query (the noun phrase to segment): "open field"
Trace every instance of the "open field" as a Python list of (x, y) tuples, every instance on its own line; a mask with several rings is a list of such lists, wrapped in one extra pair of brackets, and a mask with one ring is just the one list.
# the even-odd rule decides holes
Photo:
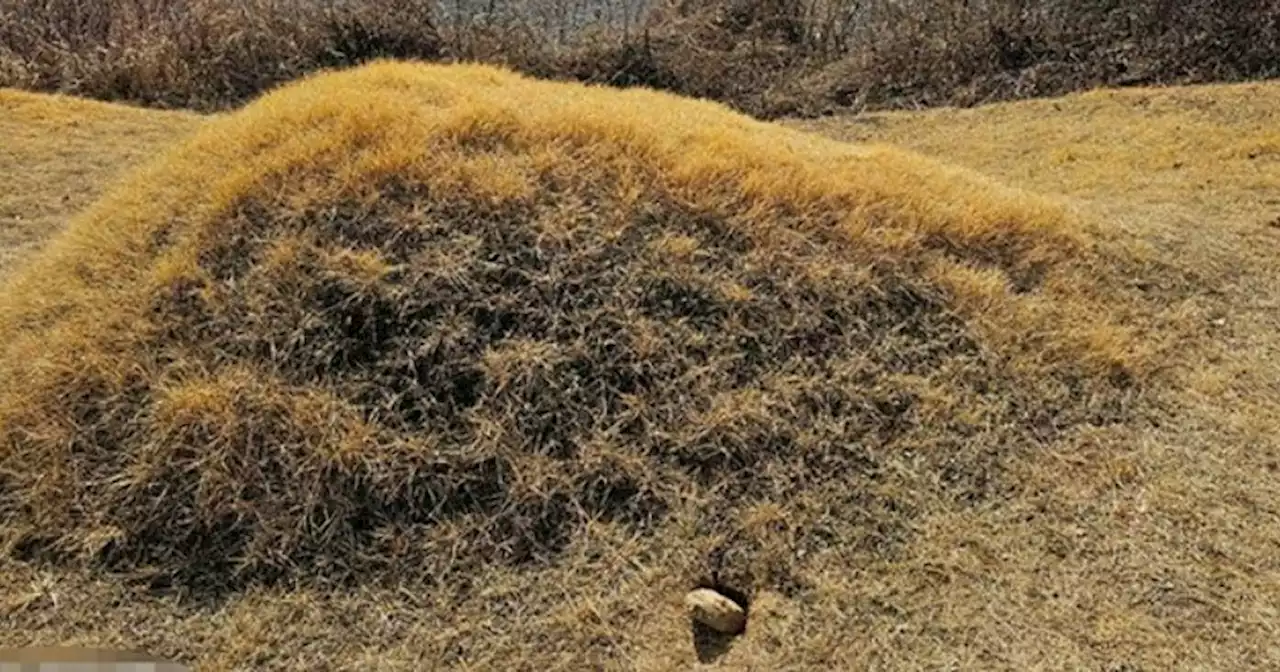
[[(1102, 244), (1104, 262), (1062, 260), (1064, 277), (1094, 269), (1107, 285), (1081, 289), (1082, 302), (1102, 295), (1119, 308), (1097, 319), (1126, 318), (1157, 364), (1142, 406), (1117, 422), (1073, 425), (1047, 434), (1041, 443), (1005, 450), (995, 429), (972, 435), (952, 471), (927, 453), (876, 456), (888, 476), (866, 500), (848, 531), (876, 523), (891, 542), (864, 533), (857, 554), (799, 545), (819, 500), (757, 508), (753, 514), (762, 556), (795, 555), (788, 571), (799, 587), (768, 585), (754, 597), (750, 629), (714, 662), (723, 669), (1274, 669), (1280, 666), (1280, 322), (1280, 83), (1149, 89), (1108, 91), (969, 109), (884, 113), (779, 123), (844, 141), (894, 143), (1061, 201)], [(210, 669), (425, 669), (687, 669), (698, 660), (679, 601), (703, 561), (696, 502), (688, 502), (656, 540), (611, 524), (592, 528), (552, 563), (525, 571), (481, 564), (467, 585), (419, 580), (348, 587), (252, 585), (238, 594), (189, 600), (150, 587), (144, 567), (123, 578), (56, 565), (0, 561), (0, 646), (79, 643), (141, 648)], [(9, 275), (127, 169), (201, 130), (202, 118), (0, 90), (0, 185), (0, 278)], [(1035, 199), (1009, 194), (1011, 217), (1040, 211)], [(981, 463), (985, 483), (941, 483), (974, 477)], [(926, 172), (930, 188), (953, 184)], [(877, 510), (899, 502), (911, 510)]]

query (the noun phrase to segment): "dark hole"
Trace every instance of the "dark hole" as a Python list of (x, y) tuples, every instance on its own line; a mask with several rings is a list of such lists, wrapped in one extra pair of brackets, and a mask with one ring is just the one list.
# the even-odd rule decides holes
[(450, 396), (455, 405), (455, 408), (459, 410), (471, 408), (479, 401), (480, 393), (485, 381), (484, 372), (474, 369), (461, 371), (453, 378)]
[[(692, 633), (693, 644), (699, 661), (705, 664), (711, 663), (724, 656), (732, 645), (733, 640), (742, 633), (731, 634), (718, 632), (709, 627), (695, 620), (692, 624)], [(708, 588), (716, 591), (725, 596), (740, 606), (749, 617), (749, 599), (746, 593), (732, 587), (728, 586), (714, 578), (708, 581), (700, 581), (695, 588)]]
[(700, 580), (696, 586), (699, 589), (710, 589), (720, 593), (732, 601), (739, 606), (749, 615), (750, 611), (750, 598), (748, 593), (723, 583), (716, 577), (711, 577), (713, 578)]

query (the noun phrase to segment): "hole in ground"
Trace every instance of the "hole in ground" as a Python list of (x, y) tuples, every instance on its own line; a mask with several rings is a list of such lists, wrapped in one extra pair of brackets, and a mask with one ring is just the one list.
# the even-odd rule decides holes
[(708, 589), (713, 590), (726, 597), (742, 608), (747, 618), (747, 622), (739, 633), (722, 633), (695, 619), (691, 619), (691, 632), (694, 648), (700, 663), (705, 664), (713, 663), (725, 655), (731, 647), (734, 639), (745, 633), (750, 617), (750, 597), (747, 592), (721, 583), (716, 577), (699, 580), (693, 589)]

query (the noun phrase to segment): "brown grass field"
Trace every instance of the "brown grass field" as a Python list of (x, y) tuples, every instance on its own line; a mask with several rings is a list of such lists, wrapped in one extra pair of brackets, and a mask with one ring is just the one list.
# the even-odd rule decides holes
[[(1280, 665), (1280, 214), (1280, 84), (1266, 83), (1097, 92), (969, 109), (886, 113), (762, 124), (710, 103), (525, 80), (492, 69), (381, 65), (290, 85), (236, 112), (205, 118), (0, 89), (0, 525), (0, 646), (75, 644), (141, 649), (210, 670), (286, 669), (939, 669), (1267, 670)], [(750, 623), (740, 639), (697, 644), (680, 601), (687, 589), (717, 580), (750, 597)]]

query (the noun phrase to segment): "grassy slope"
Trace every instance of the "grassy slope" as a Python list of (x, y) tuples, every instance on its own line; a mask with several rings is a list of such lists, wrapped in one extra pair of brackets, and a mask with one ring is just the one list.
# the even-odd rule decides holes
[(795, 125), (843, 139), (889, 141), (967, 165), (1014, 184), (1068, 196), (1082, 212), (1148, 244), (1151, 259), (1202, 288), (1184, 306), (1208, 335), (1203, 351), (1187, 351), (1182, 361), (1187, 389), (1170, 394), (1174, 412), (1161, 427), (1106, 432), (1055, 448), (1054, 460), (1025, 465), (1024, 492), (1003, 506), (960, 520), (939, 520), (931, 531), (944, 588), (921, 599), (935, 614), (909, 618), (907, 651), (923, 644), (921, 635), (940, 628), (959, 649), (931, 649), (937, 663), (973, 653), (1021, 665), (1076, 668), (1129, 661), (1140, 669), (1270, 669), (1280, 663), (1276, 621), (1280, 608), (1280, 438), (1280, 280), (1274, 272), (1280, 251), (1280, 135), (1276, 114), (1280, 85), (1267, 83), (1160, 90), (1100, 91), (1058, 99), (953, 110), (802, 122)]
[[(837, 137), (898, 142), (1019, 184), (1071, 197), (1080, 209), (1148, 242), (1151, 263), (1169, 265), (1169, 285), (1149, 288), (1158, 300), (1166, 292), (1190, 320), (1202, 321), (1208, 344), (1185, 357), (1187, 389), (1169, 396), (1175, 411), (1158, 427), (1117, 427), (1078, 435), (1019, 463), (1019, 488), (1002, 501), (921, 521), (918, 541), (891, 565), (822, 577), (821, 588), (805, 605), (769, 596), (757, 602), (754, 629), (721, 660), (726, 667), (789, 667), (835, 660), (890, 667), (1063, 668), (1159, 669), (1180, 666), (1220, 669), (1263, 669), (1280, 664), (1276, 619), (1280, 604), (1280, 489), (1276, 484), (1280, 407), (1278, 282), (1273, 273), (1280, 233), (1265, 224), (1276, 216), (1276, 140), (1266, 115), (1280, 100), (1280, 87), (1270, 84), (1147, 92), (1102, 93), (980, 109), (825, 120), (800, 124)], [(384, 669), (421, 669), (462, 640), (481, 669), (572, 660), (517, 633), (490, 631), (482, 611), (442, 620), (429, 606), (445, 597), (384, 591), (342, 596), (258, 593), (206, 608), (141, 598), (133, 587), (9, 565), (0, 574), (4, 644), (77, 642), (140, 646), (223, 670), (273, 666), (302, 669), (320, 659), (345, 666), (378, 659)], [(7, 136), (31, 139), (4, 149), (2, 174), (19, 187), (5, 190), (3, 233), (22, 245), (38, 239), (121, 165), (150, 150), (129, 131), (157, 144), (190, 131), (193, 119), (96, 105), (88, 109), (95, 137), (4, 129)], [(575, 596), (543, 622), (597, 637), (599, 658), (646, 670), (688, 666), (693, 652), (679, 609), (680, 577), (661, 576), (616, 557), (584, 560), (560, 591)], [(15, 115), (12, 94), (0, 94), (1, 124), (44, 129), (82, 103), (41, 99), (48, 113)], [(593, 613), (617, 606), (616, 594), (647, 601), (634, 626), (622, 632)], [(837, 606), (852, 602), (880, 607), (841, 618), (845, 630), (822, 627)], [(78, 165), (104, 166), (94, 177), (67, 167), (70, 154)], [(604, 573), (621, 576), (616, 585), (595, 584)], [(495, 658), (524, 648), (528, 659)], [(514, 587), (498, 583), (486, 589), (498, 594)], [(491, 654), (473, 640), (492, 642)], [(60, 206), (64, 193), (79, 201)]]
[(45, 237), (71, 214), (96, 199), (111, 180), (129, 166), (149, 157), (158, 149), (194, 128), (202, 118), (191, 113), (150, 111), (66, 97), (40, 95), (0, 89), (0, 177), (0, 274), (4, 274), (15, 258)]

